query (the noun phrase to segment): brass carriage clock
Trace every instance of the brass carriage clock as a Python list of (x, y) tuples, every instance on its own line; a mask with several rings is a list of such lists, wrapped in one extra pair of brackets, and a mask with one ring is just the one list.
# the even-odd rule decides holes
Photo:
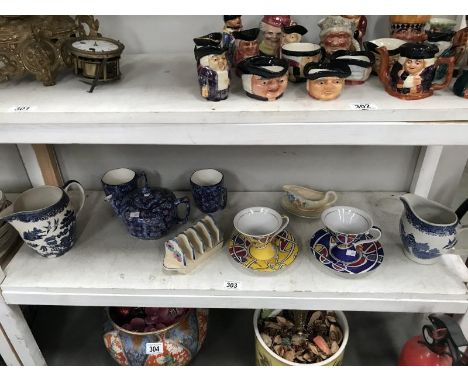
[(86, 37), (70, 40), (67, 44), (67, 48), (68, 52), (72, 58), (74, 71), (76, 75), (81, 77), (87, 80), (91, 80), (91, 87), (89, 92), (93, 91), (96, 85), (100, 82), (106, 82), (119, 79), (121, 74), (120, 69), (120, 57), (124, 47), (122, 43), (114, 39), (102, 37)]

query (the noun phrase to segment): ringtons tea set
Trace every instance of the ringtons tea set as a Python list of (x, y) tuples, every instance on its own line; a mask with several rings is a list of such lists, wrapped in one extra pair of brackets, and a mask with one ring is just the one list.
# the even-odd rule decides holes
[[(306, 82), (306, 91), (313, 98), (319, 100), (332, 100), (338, 98), (345, 84), (354, 85), (366, 83), (372, 72), (377, 74), (388, 94), (404, 100), (417, 100), (431, 96), (435, 90), (445, 89), (450, 85), (456, 64), (463, 62), (462, 56), (466, 55), (468, 35), (467, 28), (454, 32), (455, 20), (425, 16), (390, 16), (391, 31), (390, 36), (369, 41), (363, 41), (367, 28), (367, 17), (360, 15), (326, 16), (319, 21), (320, 34), (317, 42), (304, 42), (308, 29), (298, 24), (288, 15), (266, 15), (261, 19), (259, 27), (243, 30), (242, 16), (224, 16), (225, 26), (222, 32), (215, 32), (194, 38), (198, 77), (201, 96), (210, 101), (219, 101), (228, 99), (231, 82), (230, 69), (235, 68), (247, 96), (258, 100), (277, 101), (287, 90), (288, 82), (298, 83)], [(466, 98), (468, 93), (466, 75), (462, 66), (459, 71), (460, 75), (453, 89), (455, 94)]]

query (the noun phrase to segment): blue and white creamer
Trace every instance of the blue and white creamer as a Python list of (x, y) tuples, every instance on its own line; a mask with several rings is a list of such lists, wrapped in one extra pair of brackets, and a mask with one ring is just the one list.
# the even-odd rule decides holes
[(455, 248), (457, 241), (457, 236), (468, 235), (468, 227), (462, 227), (456, 214), (450, 209), (441, 204), (413, 194), (405, 194), (399, 198), (403, 202), (404, 208), (400, 221), (400, 235), (403, 245), (405, 254), (412, 260), (418, 263), (425, 264), (432, 264), (438, 261), (443, 254), (459, 254), (468, 253), (468, 248)]

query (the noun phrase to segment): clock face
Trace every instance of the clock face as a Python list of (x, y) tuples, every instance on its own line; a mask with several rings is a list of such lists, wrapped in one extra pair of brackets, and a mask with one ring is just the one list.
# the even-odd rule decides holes
[(87, 52), (104, 53), (114, 51), (119, 49), (118, 45), (110, 41), (95, 39), (86, 39), (84, 40), (74, 41), (76, 42), (72, 43), (72, 47), (79, 50)]

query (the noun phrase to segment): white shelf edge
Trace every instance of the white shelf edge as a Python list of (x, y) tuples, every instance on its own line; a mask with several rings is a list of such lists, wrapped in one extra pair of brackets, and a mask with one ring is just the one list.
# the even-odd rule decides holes
[(52, 292), (38, 288), (34, 291), (15, 290), (14, 288), (5, 288), (2, 293), (7, 304), (30, 305), (58, 305), (81, 306), (149, 306), (222, 308), (239, 309), (256, 309), (260, 308), (279, 309), (307, 309), (396, 312), (440, 312), (462, 314), (468, 312), (468, 299), (458, 299), (448, 296), (435, 296), (431, 298), (395, 296), (378, 295), (357, 297), (342, 295), (338, 297), (314, 295), (303, 293), (273, 296), (246, 295), (241, 292), (223, 294), (219, 293), (202, 291), (198, 293), (192, 290), (172, 292), (174, 291), (136, 291), (132, 294), (115, 291), (112, 294), (89, 290), (85, 293), (81, 293), (77, 290), (71, 290), (65, 293)]
[(227, 145), (231, 146), (242, 145), (250, 146), (273, 145), (350, 145), (415, 146), (448, 145), (463, 146), (468, 145), (468, 122), (414, 122), (388, 123), (384, 122), (366, 123), (352, 123), (262, 124), (124, 124), (117, 123), (103, 124), (32, 124), (5, 124), (0, 122), (0, 144), (148, 144), (171, 145)]

